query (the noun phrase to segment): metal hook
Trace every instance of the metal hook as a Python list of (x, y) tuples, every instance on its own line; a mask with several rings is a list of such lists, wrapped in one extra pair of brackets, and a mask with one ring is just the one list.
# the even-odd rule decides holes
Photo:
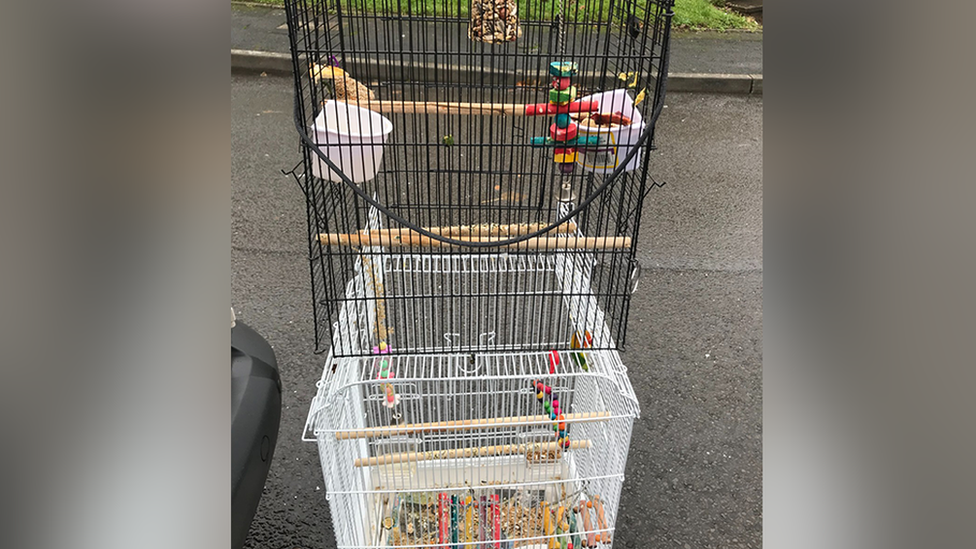
[(631, 290), (631, 294), (635, 293), (638, 287), (642, 269), (641, 265), (639, 261), (634, 261), (630, 278), (632, 285)]

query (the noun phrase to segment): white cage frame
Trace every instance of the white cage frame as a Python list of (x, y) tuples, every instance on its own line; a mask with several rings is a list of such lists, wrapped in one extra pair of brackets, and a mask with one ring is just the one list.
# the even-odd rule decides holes
[[(639, 404), (617, 350), (557, 351), (560, 367), (554, 375), (550, 371), (551, 353), (519, 350), (516, 345), (490, 352), (477, 352), (448, 333), (424, 338), (427, 344), (388, 355), (398, 396), (409, 415), (407, 427), (376, 425), (385, 412), (379, 406), (385, 381), (376, 378), (379, 356), (368, 356), (371, 342), (369, 326), (376, 322), (376, 296), (369, 293), (377, 281), (388, 289), (402, 286), (389, 283), (402, 273), (448, 275), (521, 272), (549, 272), (555, 286), (541, 290), (563, 293), (568, 329), (591, 329), (595, 338), (610, 337), (603, 313), (596, 300), (585, 292), (595, 260), (585, 253), (560, 251), (536, 254), (391, 254), (380, 248), (363, 248), (363, 257), (347, 287), (347, 299), (337, 322), (333, 344), (308, 414), (302, 439), (317, 442), (338, 547), (366, 549), (390, 546), (390, 531), (383, 527), (382, 518), (392, 515), (391, 502), (404, 497), (427, 498), (433, 492), (459, 495), (511, 490), (541, 494), (543, 499), (574, 505), (597, 494), (606, 502), (603, 529), (594, 521), (588, 529), (578, 525), (578, 546), (597, 545), (610, 548), (634, 419), (640, 416)], [(540, 414), (529, 380), (543, 380), (567, 398), (575, 444), (554, 460), (528, 460), (526, 453), (550, 446), (552, 421)], [(562, 536), (509, 536), (505, 543), (462, 543), (445, 547), (527, 547), (531, 549), (561, 547)], [(467, 412), (475, 407), (490, 410), (491, 423), (455, 429), (417, 429), (415, 425), (448, 420), (457, 423), (481, 421)], [(380, 229), (379, 216), (374, 210), (369, 217), (369, 229)], [(443, 401), (460, 402), (461, 412), (443, 409)], [(575, 362), (577, 353), (584, 356), (589, 369), (583, 371)], [(417, 458), (391, 463), (382, 462), (391, 455)], [(432, 547), (420, 542), (399, 547)]]

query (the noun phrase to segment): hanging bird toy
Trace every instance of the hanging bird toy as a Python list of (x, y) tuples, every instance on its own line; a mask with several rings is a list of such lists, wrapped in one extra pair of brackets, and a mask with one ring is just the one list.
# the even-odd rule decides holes
[[(389, 383), (382, 384), (383, 396), (382, 405), (393, 410), (400, 402), (400, 396), (393, 390), (393, 385)], [(377, 379), (387, 380), (395, 376), (391, 369), (388, 357), (382, 357), (379, 362), (379, 371), (377, 375)], [(373, 347), (374, 354), (390, 354), (390, 347), (384, 342), (380, 342), (378, 346)]]
[(560, 402), (557, 395), (553, 393), (552, 387), (544, 384), (540, 381), (532, 380), (531, 385), (535, 389), (537, 398), (542, 405), (545, 412), (553, 422), (553, 427), (557, 441), (558, 446), (569, 449), (570, 445), (570, 441), (566, 431), (566, 426), (565, 417), (560, 407)]
[(561, 174), (569, 174), (573, 172), (580, 147), (598, 144), (599, 138), (595, 136), (578, 136), (578, 124), (570, 118), (570, 113), (590, 113), (599, 111), (598, 101), (576, 101), (577, 87), (572, 85), (571, 78), (578, 73), (578, 65), (574, 62), (552, 62), (549, 66), (549, 72), (552, 77), (552, 86), (549, 92), (549, 104), (527, 105), (525, 115), (536, 115), (555, 114), (554, 120), (549, 129), (549, 137), (532, 137), (531, 144), (537, 146), (554, 146), (553, 158)]
[[(587, 330), (584, 331), (581, 337), (579, 332), (574, 332), (571, 337), (570, 346), (573, 349), (584, 349), (592, 347), (593, 339), (593, 335)], [(571, 353), (576, 363), (585, 371), (589, 371), (589, 367), (584, 353), (581, 352), (577, 353)]]

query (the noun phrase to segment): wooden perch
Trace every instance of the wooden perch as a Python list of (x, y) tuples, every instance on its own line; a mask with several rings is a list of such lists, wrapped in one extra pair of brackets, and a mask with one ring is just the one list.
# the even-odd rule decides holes
[[(322, 244), (330, 245), (363, 247), (368, 246), (405, 247), (455, 247), (455, 245), (415, 234), (399, 235), (385, 235), (372, 232), (349, 234), (320, 234), (319, 239)], [(553, 237), (537, 237), (513, 244), (496, 246), (500, 248), (518, 250), (599, 249), (625, 249), (631, 246), (631, 237), (597, 237), (555, 236)], [(486, 237), (463, 237), (454, 239), (466, 242), (497, 242), (502, 239)]]
[[(539, 230), (549, 225), (548, 223), (524, 223), (520, 224), (509, 224), (505, 225), (491, 224), (466, 225), (437, 227), (427, 227), (423, 230), (439, 235), (453, 237), (469, 237), (512, 236), (528, 234)], [(360, 234), (367, 236), (407, 237), (420, 236), (411, 229), (401, 228), (395, 228), (370, 231), (361, 231)], [(549, 232), (563, 234), (575, 232), (577, 227), (574, 222), (569, 221), (555, 227)]]
[(467, 115), (525, 115), (526, 104), (453, 102), (380, 100), (360, 100), (347, 102), (353, 105), (380, 113), (421, 113)]
[(361, 99), (342, 100), (346, 103), (380, 113), (423, 113), (453, 115), (491, 115), (528, 116), (564, 113), (592, 112), (598, 110), (600, 104), (596, 101), (579, 102), (575, 101), (566, 105), (556, 106), (548, 103), (530, 104), (500, 103), (484, 103), (429, 101), (371, 100)]
[[(545, 443), (529, 443), (493, 446), (474, 447), (422, 452), (408, 452), (389, 454), (373, 457), (356, 459), (354, 463), (355, 467), (365, 467), (387, 465), (408, 462), (415, 462), (431, 460), (510, 455), (520, 454), (536, 450), (543, 452), (558, 451), (562, 449), (555, 441)], [(570, 441), (570, 449), (582, 449), (589, 448), (593, 445), (590, 440)]]
[[(341, 440), (382, 437), (422, 432), (443, 431), (459, 431), (489, 428), (499, 426), (509, 426), (520, 423), (551, 422), (550, 416), (535, 415), (533, 416), (518, 416), (469, 420), (446, 421), (370, 428), (356, 431), (335, 432), (336, 439)], [(572, 414), (565, 414), (565, 423), (577, 423), (597, 421), (605, 421), (611, 416), (609, 411)]]

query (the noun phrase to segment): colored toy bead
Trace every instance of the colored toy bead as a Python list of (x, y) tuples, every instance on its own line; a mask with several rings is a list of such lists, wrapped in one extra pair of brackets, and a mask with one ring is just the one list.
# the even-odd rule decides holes
[(561, 173), (566, 174), (571, 174), (575, 169), (576, 163), (562, 163), (558, 164)]
[(561, 430), (565, 430), (566, 428), (565, 418), (564, 415), (560, 414), (561, 415), (558, 415), (559, 424), (559, 429)]
[(571, 76), (577, 72), (579, 66), (574, 62), (550, 62), (549, 71), (552, 76), (559, 77), (567, 77)]
[(552, 80), (552, 87), (559, 90), (563, 90), (569, 87), (571, 83), (571, 77), (554, 77)]
[(560, 406), (559, 405), (559, 400), (558, 398), (554, 398), (552, 401), (552, 404), (556, 407)]
[(560, 429), (559, 432), (559, 436), (560, 438), (564, 438), (566, 437), (566, 433), (564, 429)]
[(563, 128), (567, 127), (571, 120), (571, 118), (568, 113), (560, 113), (555, 115), (555, 121), (558, 127)]
[(578, 125), (572, 122), (565, 128), (559, 128), (554, 122), (550, 127), (550, 137), (556, 141), (565, 141), (576, 138), (578, 131)]
[(544, 394), (541, 390), (537, 395), (538, 400), (542, 401), (543, 400), (545, 395)]
[(544, 409), (547, 413), (551, 413), (551, 405), (547, 402), (545, 402), (544, 405)]
[(549, 413), (550, 419), (554, 421), (557, 419), (557, 415), (552, 411), (550, 409)]
[(562, 105), (566, 105), (575, 100), (577, 96), (577, 89), (575, 86), (571, 86), (566, 89), (551, 89), (549, 92), (549, 100), (551, 104)]
[(592, 346), (593, 341), (593, 337), (591, 333), (587, 329), (582, 337), (577, 333), (572, 334), (570, 344), (572, 348), (588, 348)]
[(380, 370), (377, 375), (377, 378), (382, 379), (388, 379), (394, 376), (390, 370), (390, 365), (388, 360), (384, 359), (380, 363)]
[(600, 136), (593, 135), (591, 136), (580, 136), (576, 139), (572, 139), (561, 142), (556, 141), (549, 137), (532, 137), (530, 140), (530, 144), (534, 146), (557, 146), (562, 147), (577, 146), (581, 147), (586, 146), (594, 146), (599, 145)]
[(554, 151), (554, 162), (559, 163), (572, 163), (576, 162), (578, 155), (577, 149), (573, 148), (556, 148)]
[(564, 440), (563, 444), (564, 448), (569, 448), (570, 446), (570, 441), (568, 438)]
[(550, 103), (529, 104), (525, 106), (524, 114), (528, 116), (563, 113), (584, 112), (597, 112), (599, 109), (599, 101), (577, 101), (561, 106), (555, 106)]

